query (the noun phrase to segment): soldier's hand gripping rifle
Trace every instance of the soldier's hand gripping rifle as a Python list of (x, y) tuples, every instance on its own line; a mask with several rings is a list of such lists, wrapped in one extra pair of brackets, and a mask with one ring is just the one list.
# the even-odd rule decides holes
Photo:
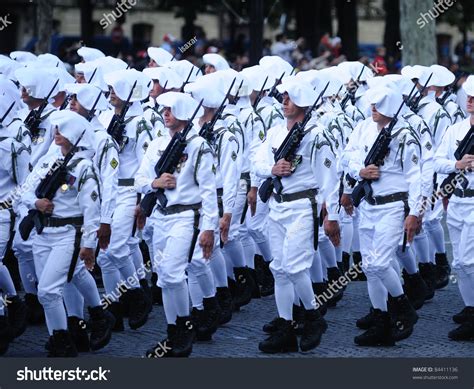
[(204, 123), (199, 132), (199, 136), (200, 136), (207, 140), (209, 144), (214, 144), (214, 134), (213, 129), (218, 119), (220, 118), (225, 107), (226, 100), (228, 100), (233, 86), (237, 78), (234, 78), (226, 95), (223, 100), (221, 104), (216, 111), (210, 121)]
[(364, 71), (366, 65), (362, 65), (362, 69), (357, 78), (355, 81), (355, 87), (350, 86), (346, 94), (342, 100), (340, 104), (344, 111), (349, 101), (350, 100), (353, 104), (355, 100), (355, 95), (360, 85), (360, 79)]
[(264, 81), (260, 90), (257, 95), (253, 104), (253, 109), (256, 110), (258, 105), (261, 100), (263, 96), (265, 86), (268, 79), (268, 76), (267, 76)]
[(39, 107), (30, 111), (28, 115), (24, 121), (24, 123), (27, 128), (32, 136), (32, 137), (36, 137), (38, 134), (38, 128), (42, 121), (41, 115), (48, 104), (48, 101), (59, 82), (58, 78), (52, 88), (48, 94), (43, 100)]
[(433, 75), (433, 73), (431, 73), (431, 74), (422, 88), (418, 93), (418, 96), (415, 92), (415, 94), (411, 100), (407, 104), (411, 110), (415, 113), (418, 113), (419, 109), (419, 104), (421, 100), (424, 96), (423, 95), (425, 91), (427, 88), (427, 86)]
[(109, 125), (107, 129), (107, 133), (112, 136), (112, 138), (116, 141), (119, 146), (119, 149), (122, 150), (125, 145), (123, 143), (125, 130), (125, 126), (124, 121), (125, 121), (125, 117), (131, 105), (130, 100), (137, 84), (136, 80), (133, 85), (126, 101), (119, 115), (114, 114)]
[(443, 108), (448, 98), (454, 93), (455, 93), (457, 85), (460, 79), (466, 75), (464, 73), (460, 73), (453, 83), (448, 86), (445, 90), (443, 95), (439, 97), (436, 98), (436, 100)]
[[(56, 193), (61, 187), (63, 185), (67, 184), (66, 180), (67, 174), (67, 168), (69, 163), (72, 159), (77, 151), (77, 147), (87, 130), (84, 130), (79, 138), (65, 157), (63, 161), (58, 161), (52, 166), (47, 174), (40, 182), (34, 193), (39, 200), (45, 198), (51, 201), (55, 197)], [(19, 231), (22, 238), (25, 242), (29, 237), (33, 228), (36, 228), (37, 233), (41, 234), (44, 228), (44, 216), (51, 216), (42, 213), (38, 210), (34, 209), (29, 211), (27, 216), (22, 220), (19, 226)]]
[[(184, 151), (187, 145), (186, 138), (193, 126), (193, 121), (203, 103), (203, 100), (201, 100), (195, 111), (182, 131), (175, 133), (156, 165), (155, 168), (156, 177), (158, 178), (165, 173), (173, 174), (182, 157)], [(163, 209), (167, 204), (167, 199), (163, 189), (159, 188), (156, 192), (152, 192), (145, 195), (140, 204), (141, 212), (147, 217), (151, 216), (154, 207), (157, 203), (157, 199)]]
[[(466, 154), (470, 155), (474, 154), (474, 126), (471, 126), (469, 131), (460, 143), (455, 152), (454, 155), (457, 161), (461, 160)], [(461, 172), (461, 177), (457, 180), (458, 173), (453, 172), (443, 181), (440, 187), (440, 193), (445, 194), (448, 199), (452, 196), (453, 190), (447, 190), (448, 186), (454, 187), (458, 180), (463, 188), (464, 189), (467, 187), (468, 181)]]
[(277, 80), (270, 90), (268, 94), (269, 97), (273, 97), (274, 98), (280, 103), (282, 103), (283, 99), (283, 98), (282, 94), (278, 92), (277, 87), (281, 82), (285, 74), (285, 72), (284, 71), (278, 80)]
[[(406, 101), (403, 101), (395, 115), (392, 119), (389, 125), (385, 127), (380, 131), (365, 160), (364, 163), (366, 167), (370, 165), (382, 166), (383, 162), (389, 151), (390, 144), (392, 139), (392, 131), (398, 121), (398, 116), (402, 109)], [(352, 194), (352, 200), (355, 207), (358, 207), (363, 199), (372, 195), (372, 189), (371, 184), (373, 180), (363, 179), (354, 187)]]
[[(308, 122), (312, 116), (312, 112), (316, 107), (323, 96), (329, 85), (329, 81), (312, 106), (308, 108), (302, 121), (295, 123), (288, 133), (286, 137), (274, 155), (275, 163), (282, 159), (289, 161), (291, 161), (295, 158), (295, 154), (298, 149), (305, 134), (304, 129)], [(281, 193), (283, 189), (280, 176), (273, 178), (269, 177), (263, 182), (259, 188), (258, 193), (263, 202), (267, 202), (271, 195), (274, 189), (277, 194)]]

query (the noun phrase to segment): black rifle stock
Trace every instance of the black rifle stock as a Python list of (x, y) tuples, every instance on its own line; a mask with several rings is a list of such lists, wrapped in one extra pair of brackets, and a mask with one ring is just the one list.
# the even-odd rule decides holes
[(38, 128), (42, 121), (41, 116), (44, 110), (48, 104), (48, 101), (59, 82), (58, 78), (52, 88), (48, 94), (43, 100), (38, 109), (34, 109), (30, 111), (24, 122), (25, 125), (34, 138), (37, 134)]
[[(315, 108), (323, 96), (329, 85), (329, 81), (312, 106), (307, 110), (303, 119), (301, 122), (295, 123), (288, 133), (286, 137), (274, 155), (275, 163), (282, 159), (290, 161), (294, 158), (295, 154), (298, 149), (305, 134), (303, 130), (312, 116), (312, 112)], [(261, 185), (258, 191), (259, 196), (263, 202), (267, 202), (271, 195), (274, 189), (278, 195), (282, 192), (283, 188), (280, 177), (270, 178), (269, 176)]]
[(121, 150), (123, 147), (123, 141), (125, 129), (124, 123), (126, 115), (130, 106), (130, 100), (133, 94), (135, 88), (137, 84), (137, 81), (135, 81), (131, 89), (127, 99), (119, 115), (114, 114), (109, 125), (107, 129), (107, 133), (112, 136), (112, 137), (117, 143)]
[[(63, 161), (58, 164), (53, 165), (48, 173), (40, 182), (34, 193), (39, 200), (45, 198), (51, 201), (60, 187), (66, 183), (67, 169), (68, 164), (74, 156), (77, 150), (77, 146), (85, 134), (86, 130), (84, 130), (81, 135), (72, 148), (65, 157)], [(22, 220), (19, 226), (19, 231), (22, 239), (26, 241), (29, 237), (33, 228), (36, 228), (37, 233), (41, 234), (44, 228), (44, 217), (49, 216), (42, 213), (38, 210), (34, 209), (29, 211), (27, 216)]]
[(235, 77), (230, 86), (228, 91), (221, 104), (216, 111), (210, 121), (204, 123), (199, 132), (199, 136), (203, 137), (205, 139), (211, 144), (214, 142), (214, 132), (213, 130), (216, 123), (221, 116), (223, 111), (225, 107), (225, 102), (229, 99), (230, 93), (236, 80)]
[[(155, 168), (156, 177), (158, 178), (165, 173), (173, 174), (182, 157), (184, 151), (187, 145), (186, 138), (193, 126), (192, 120), (193, 121), (203, 103), (203, 100), (201, 100), (195, 111), (182, 131), (175, 133), (156, 165)], [(153, 192), (146, 194), (140, 203), (141, 212), (147, 217), (151, 216), (154, 207), (157, 203), (157, 199), (163, 209), (167, 204), (167, 199), (163, 189), (159, 188), (156, 192)]]
[[(466, 154), (474, 155), (474, 126), (471, 126), (469, 131), (460, 143), (455, 152), (454, 155), (457, 161), (461, 160)], [(446, 187), (450, 186), (454, 187), (458, 173), (454, 172), (450, 174), (443, 181), (440, 187), (440, 192), (446, 195), (447, 199), (451, 198), (453, 191), (448, 191)], [(460, 181), (461, 181), (467, 184), (466, 178), (462, 177)]]
[(280, 103), (282, 103), (283, 99), (283, 98), (282, 94), (278, 92), (277, 87), (281, 82), (285, 74), (285, 72), (284, 71), (278, 80), (277, 80), (270, 90), (268, 94), (269, 97), (273, 97), (274, 98)]

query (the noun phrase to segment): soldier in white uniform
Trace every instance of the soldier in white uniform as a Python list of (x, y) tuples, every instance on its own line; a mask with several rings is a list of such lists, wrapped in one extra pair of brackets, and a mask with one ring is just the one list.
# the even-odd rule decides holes
[[(202, 262), (210, 258), (214, 245), (214, 235), (217, 228), (218, 216), (217, 200), (212, 151), (206, 141), (197, 135), (197, 129), (191, 129), (186, 138), (187, 144), (179, 164), (173, 174), (164, 173), (157, 179), (154, 167), (167, 147), (167, 143), (160, 137), (152, 143), (137, 174), (137, 187), (145, 194), (161, 189), (168, 200), (166, 206), (158, 202), (155, 212), (159, 212), (158, 221), (163, 227), (153, 238), (156, 267), (158, 274), (158, 283), (163, 293), (163, 304), (168, 325), (167, 338), (146, 352), (148, 357), (159, 357), (160, 343), (172, 348), (164, 355), (174, 357), (186, 357), (190, 355), (195, 334), (189, 311), (189, 293), (186, 281), (186, 268), (206, 266)], [(183, 130), (197, 107), (197, 103), (191, 96), (176, 92), (168, 92), (158, 97), (157, 102), (166, 108), (164, 112), (165, 126), (169, 129), (172, 136)], [(202, 109), (196, 115), (202, 116)]]
[[(402, 102), (402, 95), (383, 86), (372, 91), (370, 95), (372, 106), (372, 121), (367, 120), (362, 123), (363, 127), (351, 135), (348, 146), (348, 150), (354, 150), (347, 157), (349, 161), (348, 167), (350, 175), (357, 180), (369, 180), (373, 193), (367, 193), (359, 207), (360, 217), (359, 231), (362, 256), (362, 265), (367, 278), (369, 296), (373, 307), (374, 321), (368, 330), (355, 338), (355, 343), (362, 346), (394, 345), (395, 340), (401, 340), (409, 336), (417, 319), (417, 315), (404, 293), (398, 274), (391, 264), (395, 257), (399, 241), (405, 229), (408, 242), (412, 242), (417, 225), (421, 204), (421, 177), (419, 144), (402, 121), (396, 123), (391, 132), (393, 138), (390, 143), (388, 153), (382, 166), (372, 165), (364, 166), (364, 161), (380, 131), (390, 124)], [(390, 293), (393, 308), (390, 315), (387, 308), (387, 299)], [(392, 328), (391, 316), (397, 327)]]
[[(44, 229), (33, 237), (35, 267), (38, 275), (38, 297), (45, 309), (46, 321), (50, 337), (49, 343), (50, 357), (77, 357), (77, 350), (67, 329), (66, 313), (63, 303), (63, 290), (66, 282), (72, 281), (84, 296), (89, 309), (91, 320), (91, 347), (98, 349), (106, 345), (110, 340), (113, 318), (107, 316), (100, 303), (100, 299), (97, 289), (90, 288), (90, 283), (84, 282), (87, 269), (92, 269), (95, 261), (96, 236), (99, 225), (100, 207), (99, 194), (99, 184), (95, 177), (91, 159), (93, 151), (89, 142), (81, 137), (87, 130), (88, 122), (75, 113), (68, 111), (62, 111), (51, 114), (51, 122), (55, 130), (55, 144), (60, 147), (53, 150), (39, 161), (38, 165), (27, 179), (30, 190), (21, 197), (27, 207), (40, 213)], [(37, 197), (37, 188), (49, 172), (57, 170), (65, 156), (72, 151), (73, 145), (77, 145), (77, 151), (64, 169), (64, 173), (59, 177), (61, 185), (52, 199)]]
[(268, 135), (258, 151), (255, 160), (255, 171), (263, 179), (271, 178), (280, 179), (283, 189), (280, 195), (274, 191), (270, 199), (269, 228), (270, 244), (273, 255), (273, 260), (270, 266), (275, 278), (275, 296), (278, 312), (280, 318), (276, 324), (276, 331), (267, 339), (259, 344), (259, 349), (266, 353), (298, 351), (298, 345), (292, 322), (293, 317), (292, 312), (295, 296), (302, 301), (305, 311), (303, 334), (299, 345), (302, 351), (307, 351), (317, 347), (327, 326), (319, 311), (313, 292), (309, 270), (312, 264), (318, 238), (317, 229), (319, 224), (318, 217), (321, 207), (315, 202), (319, 190), (321, 200), (327, 204), (328, 216), (324, 223), (326, 231), (335, 245), (339, 245), (339, 232), (337, 208), (338, 184), (335, 159), (329, 145), (320, 134), (321, 128), (313, 125), (305, 128), (305, 135), (297, 149), (295, 159), (289, 162), (284, 159), (275, 162), (274, 154), (281, 144), (294, 124), (302, 120), (305, 114), (305, 107), (311, 106), (317, 98), (317, 93), (308, 85), (298, 82), (289, 82), (278, 86), (278, 91), (283, 94), (283, 111), (287, 121), (286, 125), (275, 127), (269, 130)]
[[(453, 175), (454, 180), (447, 180), (451, 188), (446, 187), (445, 190), (451, 192), (447, 214), (447, 223), (451, 241), (453, 245), (453, 259), (452, 266), (457, 274), (457, 283), (465, 308), (459, 313), (453, 316), (454, 322), (461, 325), (448, 333), (450, 340), (474, 340), (474, 241), (473, 237), (474, 227), (474, 176), (473, 172), (474, 164), (474, 157), (472, 145), (474, 122), (474, 76), (469, 76), (463, 87), (468, 97), (467, 102), (467, 109), (470, 117), (448, 128), (439, 146), (434, 158), (434, 169), (440, 173)], [(459, 161), (455, 156), (458, 146), (469, 133), (471, 142), (466, 154)]]
[[(143, 291), (136, 281), (136, 269), (130, 255), (129, 241), (134, 229), (137, 194), (134, 188), (134, 177), (145, 152), (152, 139), (150, 123), (143, 116), (143, 110), (139, 102), (148, 96), (151, 85), (151, 80), (141, 73), (135, 70), (120, 70), (104, 76), (111, 89), (110, 101), (115, 111), (115, 115), (120, 115), (126, 104), (127, 99), (130, 95), (129, 107), (123, 123), (115, 134), (111, 134), (117, 143), (119, 151), (118, 172), (118, 192), (116, 196), (116, 204), (112, 220), (111, 228), (113, 232), (108, 248), (100, 252), (98, 262), (101, 268), (109, 308), (116, 318), (116, 325), (115, 330), (123, 330), (123, 304), (117, 300), (122, 294), (121, 283), (133, 281), (126, 287), (130, 290), (126, 293), (130, 302), (130, 309), (129, 324), (132, 329), (136, 329), (144, 325), (147, 319), (150, 308), (150, 304)], [(106, 123), (108, 128), (114, 112), (107, 111), (101, 115), (101, 122)], [(132, 90), (134, 83), (136, 87)]]
[[(17, 205), (18, 200), (17, 189), (24, 181), (28, 172), (29, 152), (24, 146), (16, 140), (17, 132), (14, 128), (10, 128), (7, 124), (11, 123), (14, 116), (12, 112), (17, 102), (13, 99), (3, 95), (0, 101), (0, 145), (0, 227), (0, 288), (2, 292), (0, 296), (0, 356), (7, 351), (8, 345), (13, 338), (19, 336), (25, 331), (27, 322), (27, 307), (17, 294), (8, 268), (3, 264), (3, 260), (13, 237), (15, 225), (15, 214), (14, 209)], [(5, 306), (8, 313), (8, 319), (5, 315)]]

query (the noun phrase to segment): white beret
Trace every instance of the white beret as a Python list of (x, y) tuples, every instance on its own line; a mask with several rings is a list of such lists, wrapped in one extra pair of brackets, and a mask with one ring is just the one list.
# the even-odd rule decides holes
[[(42, 99), (48, 96), (49, 93), (55, 84), (58, 78), (48, 71), (43, 69), (34, 69), (30, 67), (23, 67), (25, 68), (20, 68), (15, 71), (15, 76), (20, 84), (26, 89), (28, 94), (33, 98)], [(59, 91), (59, 81), (50, 96), (51, 98), (57, 95)]]
[(166, 83), (166, 89), (170, 89), (181, 88), (183, 82), (178, 74), (173, 69), (161, 66), (159, 67), (145, 68), (143, 71), (144, 74), (154, 80), (158, 80), (162, 88)]
[(225, 93), (218, 88), (216, 88), (216, 77), (212, 77), (212, 73), (201, 77), (196, 81), (192, 83), (187, 84), (184, 89), (186, 93), (190, 93), (196, 101), (201, 101), (203, 98), (203, 106), (210, 108), (216, 108), (220, 106), (225, 97)]
[(378, 87), (368, 91), (366, 97), (370, 104), (374, 104), (377, 111), (386, 117), (393, 118), (400, 107), (403, 101), (402, 95), (397, 91), (395, 91), (387, 87)]
[[(380, 78), (391, 86), (395, 85), (396, 89), (403, 95), (408, 97), (413, 90), (414, 84), (410, 78), (397, 74), (389, 74)], [(372, 80), (377, 80), (381, 77), (376, 77)], [(374, 87), (369, 84), (370, 88)], [(412, 94), (413, 95), (414, 91)]]
[(63, 62), (56, 56), (52, 54), (48, 53), (45, 54), (40, 54), (37, 58), (37, 66), (41, 64), (41, 66), (44, 65), (47, 67), (59, 67), (63, 69), (63, 70), (67, 70)]
[(20, 63), (11, 59), (10, 58), (5, 56), (1, 56), (0, 59), (0, 73), (4, 75), (6, 77), (10, 79), (15, 79), (15, 75), (14, 74), (15, 70), (21, 67)]
[(104, 78), (107, 85), (112, 86), (116, 95), (123, 101), (126, 101), (133, 87), (136, 81), (136, 85), (131, 95), (130, 102), (140, 101), (146, 99), (149, 95), (153, 83), (150, 77), (146, 76), (145, 74), (134, 69), (128, 69), (126, 70), (119, 70), (105, 75)]
[(428, 70), (428, 67), (419, 65), (416, 65), (412, 66), (408, 65), (404, 67), (403, 67), (401, 71), (401, 74), (406, 77), (412, 79), (421, 79)]
[(311, 85), (297, 81), (293, 80), (289, 80), (277, 86), (277, 90), (281, 93), (287, 92), (290, 99), (294, 104), (300, 107), (307, 107), (312, 105), (317, 100), (318, 94)]
[(466, 92), (467, 96), (474, 96), (474, 76), (472, 75), (470, 75), (466, 80), (462, 86), (462, 89)]
[(148, 47), (147, 52), (148, 56), (160, 66), (162, 66), (167, 63), (171, 61), (173, 57), (171, 53), (170, 53), (166, 50), (160, 47)]
[(52, 74), (55, 78), (60, 80), (58, 84), (58, 90), (61, 91), (65, 91), (65, 85), (71, 83), (75, 82), (75, 81), (74, 77), (69, 74), (66, 70), (60, 67), (47, 67), (46, 71)]
[(95, 60), (101, 58), (105, 57), (105, 54), (101, 51), (95, 48), (87, 47), (82, 47), (77, 50), (78, 55), (83, 58), (84, 61), (87, 62)]
[(209, 53), (211, 54), (204, 54), (202, 58), (203, 58), (203, 63), (206, 64), (212, 65), (216, 70), (216, 71), (228, 69), (229, 65), (227, 61), (221, 55), (213, 53)]
[[(173, 116), (179, 120), (189, 120), (192, 116), (198, 106), (198, 102), (192, 98), (189, 94), (178, 92), (167, 92), (157, 97), (157, 103), (165, 107), (169, 107)], [(195, 117), (201, 117), (204, 111), (201, 107)]]
[(244, 68), (240, 73), (248, 80), (250, 91), (254, 90), (259, 92), (263, 86), (263, 91), (272, 88), (276, 81), (275, 75), (266, 68), (260, 65), (256, 65), (250, 67)]
[(293, 69), (290, 63), (289, 63), (282, 58), (278, 56), (263, 56), (259, 61), (260, 65), (266, 68), (274, 74), (276, 79), (279, 79), (283, 73), (288, 76), (292, 73)]
[(78, 101), (81, 106), (88, 110), (91, 110), (95, 103), (99, 95), (100, 95), (99, 99), (95, 107), (95, 111), (103, 111), (108, 108), (108, 104), (107, 100), (100, 89), (94, 85), (86, 84), (71, 83), (65, 85), (66, 91), (71, 94), (75, 94)]
[(36, 61), (37, 58), (36, 55), (30, 52), (24, 51), (14, 51), (10, 53), (10, 58), (18, 62), (23, 63), (27, 62)]
[(374, 75), (371, 69), (358, 61), (348, 61), (338, 64), (339, 71), (341, 71), (344, 76), (342, 77), (348, 81), (343, 83), (348, 83), (351, 79), (355, 82), (358, 78), (360, 82), (365, 82), (369, 79), (373, 77)]
[[(0, 130), (4, 126), (8, 125), (15, 117), (15, 113), (16, 113), (19, 106), (19, 99), (12, 95), (8, 93), (1, 94), (0, 103), (0, 120), (5, 115), (10, 108), (13, 103), (13, 107), (0, 125)], [(0, 88), (2, 88), (3, 84), (6, 80), (0, 80)]]
[(83, 147), (87, 149), (91, 149), (92, 145), (90, 141), (91, 134), (93, 130), (90, 123), (82, 116), (70, 110), (60, 110), (58, 111), (54, 111), (49, 117), (50, 121), (54, 129), (57, 125), (59, 133), (67, 139), (73, 146), (79, 140), (84, 131), (85, 132), (77, 146)]
[[(178, 74), (182, 81), (182, 84), (188, 79), (188, 82), (193, 82), (199, 77), (203, 75), (200, 69), (195, 66), (187, 60), (181, 60), (179, 61), (173, 61), (165, 63), (163, 66), (167, 67), (173, 70)], [(189, 74), (190, 75), (189, 80), (188, 78)]]
[(433, 77), (430, 81), (429, 86), (445, 87), (451, 84), (455, 81), (455, 75), (449, 70), (445, 67), (440, 65), (433, 65), (428, 69), (433, 73)]

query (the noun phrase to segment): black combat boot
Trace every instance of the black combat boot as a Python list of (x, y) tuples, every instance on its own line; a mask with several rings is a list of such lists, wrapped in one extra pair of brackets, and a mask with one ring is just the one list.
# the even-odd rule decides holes
[(428, 288), (425, 282), (421, 276), (419, 272), (409, 275), (404, 269), (403, 274), (404, 283), (403, 287), (404, 291), (408, 298), (411, 304), (416, 310), (420, 309), (423, 305), (426, 297), (428, 293)]
[(436, 286), (436, 277), (437, 279), (436, 270), (436, 266), (432, 263), (419, 263), (419, 272), (425, 283), (427, 287), (428, 291), (427, 295), (424, 299), (429, 300), (434, 297)]
[(342, 255), (343, 273), (345, 273), (349, 271), (350, 265), (350, 254), (346, 252), (343, 252)]
[(236, 303), (239, 298), (237, 294), (238, 293), (236, 281), (229, 277), (227, 278), (228, 282), (228, 288), (232, 298), (232, 304), (233, 312), (237, 312), (240, 311), (240, 306)]
[(293, 326), (293, 322), (282, 318), (278, 318), (275, 322), (276, 331), (272, 333), (268, 338), (263, 341), (259, 343), (259, 350), (265, 353), (277, 353), (298, 352), (298, 344), (296, 334)]
[(204, 309), (199, 312), (198, 319), (195, 327), (196, 331), (196, 336), (197, 340), (202, 341), (208, 341), (212, 339), (212, 334), (214, 334), (218, 328), (221, 316), (221, 311), (216, 297), (212, 297), (210, 298), (204, 298), (203, 303)]
[(323, 295), (327, 288), (327, 284), (324, 282), (320, 283), (312, 283), (312, 285), (313, 291), (315, 295), (316, 301), (319, 306), (318, 310), (319, 310), (322, 316), (326, 316), (327, 310), (326, 300), (324, 296), (325, 295)]
[(167, 337), (159, 342), (154, 346), (146, 351), (145, 357), (150, 358), (165, 358), (171, 356), (169, 352), (172, 348), (173, 343), (173, 339), (177, 332), (177, 328), (175, 324), (168, 324), (167, 329)]
[(269, 322), (263, 325), (262, 330), (266, 333), (270, 334), (275, 332), (278, 331), (278, 326), (282, 324), (282, 319), (278, 317), (276, 317)]
[(89, 324), (90, 332), (90, 346), (91, 350), (95, 351), (105, 347), (110, 341), (112, 334), (112, 330), (115, 325), (115, 319), (113, 315), (108, 311), (103, 309), (101, 305), (96, 307), (89, 307), (88, 309), (90, 317)]
[(448, 337), (452, 340), (457, 341), (474, 341), (474, 310), (471, 309), (465, 312), (465, 316), (466, 320), (456, 329), (452, 330), (448, 333)]
[(188, 357), (192, 351), (192, 347), (195, 336), (195, 330), (190, 316), (182, 317), (178, 316), (176, 320), (176, 333), (172, 340), (172, 344), (170, 352), (170, 357)]
[(436, 284), (434, 288), (439, 289), (443, 288), (447, 286), (449, 282), (449, 277), (451, 273), (451, 268), (449, 263), (447, 257), (446, 253), (435, 253), (436, 273)]
[(331, 298), (332, 302), (327, 305), (331, 306), (336, 306), (337, 302), (341, 300), (343, 296), (343, 292), (344, 288), (342, 286), (339, 281), (339, 277), (342, 275), (337, 267), (330, 267), (332, 268), (327, 268), (328, 284), (333, 285), (332, 287), (335, 292), (333, 292), (333, 297)]
[(235, 280), (235, 289), (234, 306), (239, 308), (243, 306), (248, 304), (251, 300), (252, 296), (252, 292), (254, 288), (253, 280), (248, 277), (247, 267), (240, 267), (238, 268), (234, 268)]
[(8, 317), (9, 323), (14, 332), (14, 336), (18, 337), (25, 332), (27, 324), (28, 313), (28, 309), (26, 303), (17, 296), (11, 296), (7, 298), (8, 303), (7, 307)]
[(252, 298), (255, 299), (261, 298), (260, 286), (259, 285), (257, 281), (257, 275), (256, 270), (248, 267), (246, 267), (247, 274), (248, 278), (250, 278), (253, 285), (252, 294)]
[(44, 324), (45, 322), (44, 310), (38, 299), (37, 295), (28, 293), (24, 295), (24, 299), (28, 309), (28, 323), (31, 325), (35, 325)]
[(418, 316), (415, 310), (404, 293), (396, 298), (389, 297), (389, 310), (392, 320), (392, 336), (395, 341), (399, 341), (408, 338), (412, 334), (414, 326), (418, 320)]
[(141, 327), (146, 323), (150, 309), (150, 302), (146, 298), (142, 288), (136, 288), (134, 289), (130, 289), (127, 293), (130, 297), (130, 308), (129, 325), (131, 329), (137, 329)]
[(57, 357), (61, 358), (72, 357), (77, 357), (78, 353), (75, 345), (73, 341), (70, 333), (66, 330), (54, 330), (53, 334), (50, 338), (50, 346), (51, 348), (48, 357)]
[(68, 316), (67, 320), (69, 333), (72, 340), (73, 341), (78, 352), (90, 352), (90, 345), (86, 322), (82, 319), (78, 317), (74, 316)]
[(371, 310), (373, 318), (373, 322), (371, 326), (362, 334), (354, 338), (355, 343), (360, 346), (394, 346), (395, 344), (394, 340), (391, 333), (391, 323), (390, 314), (387, 312), (383, 312), (378, 309)]
[(123, 310), (122, 304), (119, 302), (112, 302), (108, 307), (109, 312), (113, 315), (115, 320), (115, 324), (112, 330), (115, 332), (119, 332), (124, 331)]
[(147, 301), (147, 304), (149, 308), (149, 314), (152, 310), (153, 300), (152, 293), (151, 289), (148, 283), (147, 279), (141, 279), (139, 282), (142, 289), (144, 293), (144, 296)]
[(157, 273), (152, 273), (151, 278), (151, 289), (152, 293), (153, 303), (159, 305), (163, 305), (162, 294), (162, 290), (161, 288), (157, 286), (158, 277)]
[(362, 270), (362, 257), (360, 252), (353, 252), (352, 254), (354, 270), (357, 273), (357, 277), (352, 280), (357, 281), (367, 281), (367, 280), (366, 276)]
[(232, 318), (233, 304), (232, 297), (230, 293), (229, 288), (225, 287), (216, 287), (216, 297), (221, 311), (221, 315), (219, 323), (221, 325), (228, 323)]
[(376, 315), (375, 309), (371, 307), (369, 312), (370, 313), (365, 316), (361, 318), (356, 321), (356, 326), (361, 329), (366, 330), (367, 330), (374, 325), (375, 321)]
[(305, 311), (304, 307), (300, 301), (301, 305), (297, 305), (293, 304), (292, 313), (294, 325), (295, 333), (298, 335), (302, 335), (305, 322)]
[(461, 324), (467, 321), (471, 315), (474, 315), (474, 307), (468, 306), (469, 307), (464, 307), (462, 311), (457, 314), (453, 315), (453, 317), (452, 318), (455, 323), (460, 324)]
[(121, 302), (123, 317), (126, 318), (130, 316), (131, 297), (130, 299), (129, 289), (124, 286), (126, 285), (121, 285), (120, 287), (121, 293), (119, 299), (120, 304)]
[(12, 330), (10, 327), (8, 319), (4, 316), (0, 316), (0, 356), (4, 354), (8, 351), (9, 345), (12, 339), (11, 334), (12, 334)]
[(300, 347), (301, 351), (308, 351), (313, 349), (317, 347), (320, 343), (323, 334), (327, 329), (327, 324), (325, 320), (321, 315), (318, 310), (312, 309), (314, 310), (305, 310), (305, 319), (304, 323), (302, 336), (300, 342)]
[(274, 278), (269, 266), (271, 262), (267, 262), (265, 261), (264, 260), (262, 270), (263, 268), (263, 281), (261, 287), (261, 296), (263, 297), (270, 296), (274, 294)]

